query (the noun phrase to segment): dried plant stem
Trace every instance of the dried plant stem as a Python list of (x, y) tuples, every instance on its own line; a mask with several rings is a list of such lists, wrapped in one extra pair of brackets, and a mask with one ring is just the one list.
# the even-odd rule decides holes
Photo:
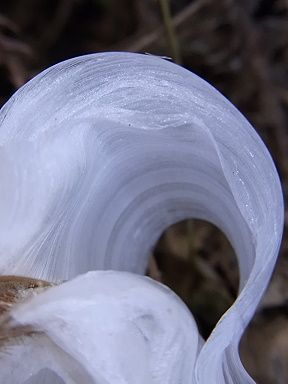
[(13, 307), (15, 305), (24, 301), (28, 298), (33, 296), (54, 285), (56, 285), (47, 281), (21, 276), (16, 276), (13, 275), (9, 276), (0, 276), (0, 348), (7, 346), (11, 342), (12, 344), (17, 342), (18, 339), (23, 337), (35, 335), (39, 333), (33, 327), (29, 326), (15, 325), (10, 316), (10, 311)]
[(20, 276), (0, 276), (0, 319), (3, 314), (10, 310), (13, 305), (24, 300), (28, 297), (33, 295), (33, 294), (37, 293), (46, 288), (53, 286), (53, 284), (49, 282), (28, 277)]
[(181, 59), (179, 45), (177, 40), (175, 31), (171, 15), (169, 3), (169, 0), (159, 0), (160, 5), (164, 24), (166, 32), (167, 40), (170, 47), (172, 57), (176, 63), (181, 64)]

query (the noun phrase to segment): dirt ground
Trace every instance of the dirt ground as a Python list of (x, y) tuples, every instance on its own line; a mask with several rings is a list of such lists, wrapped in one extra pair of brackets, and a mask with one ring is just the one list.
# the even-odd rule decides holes
[[(210, 82), (234, 103), (255, 127), (271, 152), (280, 175), (286, 202), (288, 191), (288, 127), (287, 123), (288, 95), (288, 0), (171, 0), (172, 24), (176, 33), (171, 37), (161, 4), (166, 2), (155, 0), (0, 0), (0, 106), (4, 103), (15, 90), (47, 66), (67, 58), (82, 54), (100, 51), (123, 50), (156, 54), (175, 58), (181, 64)], [(156, 246), (149, 273), (169, 285), (183, 298), (196, 318), (203, 336), (207, 337), (218, 320), (235, 299), (238, 285), (238, 271), (234, 253), (226, 239), (214, 226), (198, 221), (187, 221), (179, 224), (167, 230)], [(285, 232), (280, 257), (268, 291), (242, 341), (241, 354), (245, 366), (259, 384), (288, 384), (288, 240), (287, 236), (288, 214), (286, 203)]]

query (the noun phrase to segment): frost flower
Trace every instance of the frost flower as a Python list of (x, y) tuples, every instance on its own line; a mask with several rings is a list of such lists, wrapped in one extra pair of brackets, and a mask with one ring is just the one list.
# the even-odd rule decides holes
[[(0, 318), (0, 382), (14, 384), (82, 383), (113, 384), (211, 384), (254, 383), (241, 364), (238, 352), (239, 340), (254, 313), (269, 280), (278, 252), (283, 227), (283, 206), (281, 189), (277, 173), (267, 149), (246, 119), (214, 88), (189, 71), (157, 57), (128, 53), (102, 53), (75, 58), (58, 64), (38, 75), (13, 95), (0, 112), (0, 273), (64, 283), (50, 288), (38, 287), (34, 280), (22, 292), (17, 304), (7, 304)], [(144, 273), (149, 252), (163, 231), (172, 224), (187, 218), (197, 218), (210, 221), (222, 230), (233, 245), (239, 262), (240, 284), (237, 300), (221, 319), (206, 342), (202, 340), (192, 317), (182, 302), (168, 289), (140, 275)]]

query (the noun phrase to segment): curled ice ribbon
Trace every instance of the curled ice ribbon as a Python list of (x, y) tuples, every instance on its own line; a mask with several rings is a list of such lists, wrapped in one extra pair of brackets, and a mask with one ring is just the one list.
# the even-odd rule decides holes
[[(48, 289), (14, 306), (0, 318), (0, 381), (6, 383), (45, 384), (49, 383), (146, 384), (233, 384), (254, 382), (242, 366), (238, 351), (239, 341), (253, 315), (269, 281), (278, 253), (283, 228), (283, 203), (280, 183), (272, 160), (264, 144), (242, 114), (214, 88), (194, 74), (177, 65), (154, 56), (120, 52), (86, 55), (60, 63), (42, 72), (15, 93), (0, 111), (0, 275), (20, 275), (57, 282), (67, 280), (62, 284)], [(161, 234), (169, 225), (187, 218), (204, 219), (214, 224), (224, 232), (234, 248), (239, 262), (240, 284), (237, 300), (220, 320), (208, 340), (203, 342), (192, 317), (182, 302), (167, 288), (143, 276), (150, 251)]]

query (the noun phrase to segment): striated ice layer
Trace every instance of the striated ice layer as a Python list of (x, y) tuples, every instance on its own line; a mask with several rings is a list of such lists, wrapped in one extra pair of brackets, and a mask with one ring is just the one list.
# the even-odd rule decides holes
[(19, 274), (56, 281), (71, 278), (90, 270), (107, 269), (144, 273), (149, 252), (166, 227), (184, 218), (200, 218), (212, 222), (224, 232), (234, 247), (239, 262), (240, 276), (239, 296), (234, 304), (222, 318), (196, 358), (192, 379), (199, 383), (253, 383), (241, 365), (238, 353), (238, 343), (259, 302), (269, 280), (278, 252), (283, 226), (283, 204), (280, 183), (270, 155), (261, 140), (246, 119), (216, 90), (191, 72), (157, 57), (127, 53), (101, 53), (72, 59), (50, 68), (34, 78), (14, 95), (0, 111), (0, 274)]

